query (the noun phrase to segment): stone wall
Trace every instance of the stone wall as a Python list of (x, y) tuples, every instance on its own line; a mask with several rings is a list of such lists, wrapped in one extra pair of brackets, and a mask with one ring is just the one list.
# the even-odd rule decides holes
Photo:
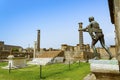
[(74, 61), (79, 60), (87, 60), (93, 58), (93, 56), (94, 56), (92, 52), (90, 52), (90, 48), (89, 44), (85, 44), (87, 45), (83, 44), (81, 45), (82, 47), (82, 49), (78, 43), (76, 46), (71, 46), (66, 44), (62, 44), (61, 46), (61, 50), (65, 51), (64, 52), (66, 61), (70, 61), (68, 60), (72, 61), (76, 60)]
[[(104, 48), (97, 48), (98, 53), (100, 53), (102, 59), (103, 58), (108, 58), (109, 56), (107, 52), (106, 52)], [(115, 47), (109, 47), (109, 49), (113, 57), (116, 57), (116, 52)]]

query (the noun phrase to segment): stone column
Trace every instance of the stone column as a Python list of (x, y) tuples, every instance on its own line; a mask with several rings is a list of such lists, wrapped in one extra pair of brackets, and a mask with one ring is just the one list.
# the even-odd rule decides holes
[(114, 18), (115, 30), (115, 35), (116, 33), (115, 37), (116, 41), (115, 39), (116, 47), (116, 56), (119, 61), (120, 64), (120, 7), (119, 3), (120, 5), (120, 0), (113, 0), (113, 8), (114, 12), (113, 10), (114, 14)]
[(117, 57), (117, 58), (119, 61), (120, 63), (120, 10), (117, 14), (117, 21), (116, 19), (117, 23), (117, 26), (115, 27), (116, 31), (116, 40), (117, 38), (116, 42), (117, 40), (116, 45)]
[[(109, 6), (111, 12), (112, 17), (111, 15), (111, 17), (112, 21), (111, 19), (112, 22), (115, 26), (115, 32), (116, 36), (115, 34), (116, 38), (115, 36), (116, 50), (116, 57), (119, 62), (119, 72), (120, 70), (120, 0), (109, 0), (109, 4), (112, 4), (110, 5)], [(113, 7), (110, 8), (111, 5)]]
[(39, 53), (40, 49), (40, 30), (36, 30), (38, 31), (37, 36), (37, 50)]
[[(82, 50), (83, 40), (83, 31), (79, 31), (78, 29), (79, 33), (79, 42), (80, 50)], [(79, 30), (81, 28), (82, 30), (82, 24), (84, 23), (81, 22), (77, 24), (79, 24)]]

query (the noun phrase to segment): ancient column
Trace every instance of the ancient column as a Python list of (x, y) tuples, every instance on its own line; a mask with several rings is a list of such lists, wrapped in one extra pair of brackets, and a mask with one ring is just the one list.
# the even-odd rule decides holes
[[(79, 40), (80, 50), (82, 50), (83, 40), (83, 32), (78, 30), (79, 32)], [(79, 29), (82, 28), (82, 24), (84, 23), (81, 22), (77, 24), (79, 24)]]
[(115, 47), (116, 51), (116, 57), (119, 62), (119, 72), (120, 70), (120, 0), (108, 0), (110, 13), (111, 21), (113, 25), (114, 23), (115, 29), (115, 43), (116, 49)]
[(40, 30), (36, 30), (38, 31), (37, 36), (37, 50), (39, 53), (40, 49)]
[(116, 19), (116, 23), (117, 23), (115, 27), (116, 35), (116, 46), (117, 58), (119, 61), (119, 66), (120, 64), (120, 9), (117, 14), (116, 12), (117, 16)]

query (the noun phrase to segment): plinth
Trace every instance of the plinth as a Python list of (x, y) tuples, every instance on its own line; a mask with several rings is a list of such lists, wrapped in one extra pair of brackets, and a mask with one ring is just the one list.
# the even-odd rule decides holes
[[(119, 80), (120, 79), (120, 75), (119, 68), (118, 60), (89, 60), (91, 73), (89, 75), (89, 77), (91, 77), (90, 75), (94, 75), (95, 79), (94, 77), (94, 80)], [(91, 79), (90, 78), (88, 79), (91, 80), (93, 79), (93, 76)], [(88, 78), (84, 79), (85, 80)]]

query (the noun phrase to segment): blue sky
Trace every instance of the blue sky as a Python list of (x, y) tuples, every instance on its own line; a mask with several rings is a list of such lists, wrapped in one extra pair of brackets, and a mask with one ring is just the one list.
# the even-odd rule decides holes
[[(37, 37), (37, 29), (40, 29), (41, 31), (41, 48), (60, 48), (61, 46), (61, 44), (66, 44), (75, 46), (75, 45), (79, 43), (78, 27), (78, 23), (81, 22), (83, 22), (83, 27), (85, 27), (89, 24), (88, 19), (88, 17), (93, 16), (95, 17), (95, 20), (99, 22), (100, 26), (103, 30), (105, 37), (106, 45), (114, 45), (114, 40), (115, 36), (114, 31), (114, 26), (115, 25), (111, 24), (109, 11), (108, 4), (107, 0), (0, 0), (0, 41), (4, 41), (5, 43), (6, 44), (23, 46), (21, 47), (25, 48), (29, 46), (32, 47), (34, 46), (34, 41), (36, 41)], [(91, 44), (91, 39), (88, 33), (84, 33), (84, 43), (87, 44)], [(100, 46), (99, 43), (95, 46)]]

